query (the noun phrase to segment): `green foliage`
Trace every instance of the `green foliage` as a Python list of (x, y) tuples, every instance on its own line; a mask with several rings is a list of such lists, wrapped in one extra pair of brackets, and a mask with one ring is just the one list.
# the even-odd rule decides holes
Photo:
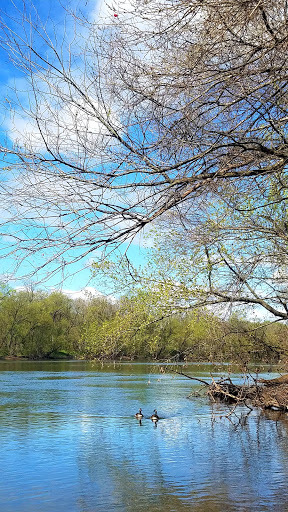
[(0, 303), (0, 348), (2, 355), (20, 355), (32, 358), (37, 358), (46, 357), (55, 350), (67, 348), (72, 349), (72, 340), (69, 335), (70, 325), (69, 310), (71, 302), (68, 298), (59, 293), (54, 293), (50, 295), (46, 295), (40, 292), (19, 291), (21, 292), (13, 292)]
[(60, 358), (72, 356), (83, 358), (111, 359), (126, 358), (132, 360), (138, 358), (150, 360), (234, 361), (243, 364), (253, 361), (274, 362), (284, 357), (288, 350), (288, 329), (286, 325), (254, 323), (234, 314), (225, 322), (204, 307), (192, 310), (174, 311), (169, 303), (168, 289), (161, 287), (157, 289), (154, 285), (154, 291), (137, 289), (114, 304), (104, 298), (93, 298), (89, 300), (73, 300), (59, 292), (48, 294), (38, 291), (10, 291), (2, 296), (0, 303), (0, 356), (22, 356), (34, 359), (45, 358)]
[(96, 319), (89, 318), (85, 326), (83, 337), (83, 344), (85, 356), (89, 358), (107, 359), (124, 358), (134, 359), (138, 358), (162, 360), (169, 359), (173, 360), (214, 361), (233, 361), (242, 365), (252, 361), (275, 362), (288, 350), (288, 343), (283, 342), (288, 333), (287, 325), (267, 325), (250, 321), (233, 314), (228, 321), (222, 320), (210, 311), (204, 308), (180, 312), (172, 312), (168, 310), (167, 303), (165, 309), (157, 294), (147, 291), (139, 290), (121, 299), (110, 318), (101, 323)]
[(288, 181), (286, 175), (274, 175), (264, 176), (250, 183), (233, 182), (222, 184), (221, 180), (205, 197), (196, 198), (177, 211), (169, 211), (149, 233), (151, 243), (146, 265), (137, 267), (133, 266), (126, 257), (121, 255), (94, 267), (94, 273), (97, 278), (102, 277), (108, 285), (118, 292), (129, 294), (141, 290), (150, 291), (150, 302), (157, 303), (164, 316), (169, 312), (197, 309), (207, 306), (219, 315), (220, 307), (224, 312), (233, 306), (233, 311), (245, 308), (246, 314), (251, 318), (255, 308), (262, 311), (263, 318), (288, 321), (288, 270), (287, 261), (288, 239)]

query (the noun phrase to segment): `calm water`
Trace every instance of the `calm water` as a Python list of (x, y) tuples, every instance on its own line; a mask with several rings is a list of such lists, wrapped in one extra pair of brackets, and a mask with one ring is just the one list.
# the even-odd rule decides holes
[[(238, 410), (238, 417), (223, 418), (228, 409), (209, 404), (205, 398), (186, 398), (192, 389), (197, 390), (199, 385), (180, 376), (162, 375), (157, 365), (127, 363), (101, 366), (83, 362), (1, 362), (0, 367), (0, 508), (1, 512), (48, 512), (161, 511), (229, 512), (234, 511), (288, 511), (288, 416), (254, 411), (246, 417), (246, 409)], [(156, 407), (161, 418), (156, 426), (146, 417), (140, 424), (133, 416), (140, 406), (148, 417)], [(211, 365), (192, 365), (184, 370), (195, 376), (210, 378)]]

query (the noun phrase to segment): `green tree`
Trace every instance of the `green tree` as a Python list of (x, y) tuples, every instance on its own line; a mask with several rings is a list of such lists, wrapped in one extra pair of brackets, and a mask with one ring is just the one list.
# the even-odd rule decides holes
[(36, 358), (47, 357), (55, 352), (64, 350), (71, 353), (75, 353), (75, 344), (76, 346), (75, 332), (71, 337), (72, 311), (72, 300), (57, 291), (45, 297), (36, 295), (35, 299), (30, 305), (29, 311), (30, 321), (27, 327), (26, 337), (24, 341), (25, 349), (25, 355)]
[(73, 321), (74, 312), (73, 309), (73, 301), (61, 293), (56, 292), (49, 295), (39, 291), (25, 290), (27, 291), (15, 291), (4, 297), (0, 304), (0, 349), (2, 355), (15, 356), (26, 356), (32, 358), (43, 358), (48, 357), (54, 352), (64, 350), (73, 354), (79, 347), (79, 341), (81, 334), (81, 326)]

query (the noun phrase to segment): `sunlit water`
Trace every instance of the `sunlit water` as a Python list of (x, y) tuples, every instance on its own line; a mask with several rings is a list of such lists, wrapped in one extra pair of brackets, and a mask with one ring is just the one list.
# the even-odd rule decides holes
[[(237, 416), (225, 417), (228, 411), (224, 406), (210, 404), (205, 397), (186, 399), (192, 390), (200, 389), (198, 384), (181, 376), (163, 375), (157, 365), (127, 363), (103, 366), (82, 362), (10, 362), (0, 361), (0, 512), (48, 512), (161, 511), (229, 512), (234, 511), (288, 511), (288, 417), (276, 413), (268, 415), (255, 410), (246, 417), (247, 409), (238, 409)], [(209, 379), (211, 369), (209, 365), (192, 365), (184, 370), (191, 375)], [(133, 416), (141, 406), (146, 417), (140, 423)], [(156, 425), (149, 418), (156, 407), (161, 418)]]

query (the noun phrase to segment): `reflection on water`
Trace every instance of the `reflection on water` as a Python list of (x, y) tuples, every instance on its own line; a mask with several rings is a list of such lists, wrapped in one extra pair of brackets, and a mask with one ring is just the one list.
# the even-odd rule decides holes
[[(83, 362), (51, 362), (39, 363), (2, 361), (0, 365), (0, 464), (2, 471), (0, 482), (0, 500), (2, 512), (89, 512), (149, 510), (153, 512), (190, 510), (195, 512), (266, 511), (288, 511), (287, 487), (288, 481), (288, 417), (282, 414), (253, 411), (248, 415), (246, 409), (238, 410), (237, 417), (231, 415), (231, 422), (223, 416), (228, 412), (220, 405), (210, 405), (205, 398), (187, 399), (192, 387), (198, 389), (198, 384), (179, 376), (175, 378), (158, 373), (157, 368), (142, 364), (95, 365)], [(191, 365), (186, 371), (205, 378), (212, 371), (209, 366)], [(155, 407), (161, 419), (155, 423), (149, 419)], [(141, 406), (145, 417), (140, 421), (134, 417)]]

